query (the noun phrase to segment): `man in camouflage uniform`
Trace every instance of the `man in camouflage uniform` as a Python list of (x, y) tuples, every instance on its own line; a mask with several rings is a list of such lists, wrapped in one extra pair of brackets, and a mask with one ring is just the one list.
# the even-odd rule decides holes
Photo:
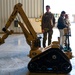
[(53, 32), (53, 28), (55, 25), (55, 20), (54, 16), (50, 11), (50, 6), (48, 4), (46, 7), (46, 12), (42, 17), (42, 22), (41, 23), (43, 35), (43, 47), (46, 47), (47, 34), (48, 32), (48, 45), (52, 44), (51, 43), (52, 36)]

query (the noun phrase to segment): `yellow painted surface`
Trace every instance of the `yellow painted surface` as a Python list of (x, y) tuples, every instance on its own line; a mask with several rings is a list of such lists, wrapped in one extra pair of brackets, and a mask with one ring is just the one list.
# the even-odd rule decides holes
[(41, 22), (39, 21), (40, 22), (36, 22), (35, 18), (29, 18), (30, 21), (35, 31), (35, 32), (40, 33), (41, 33)]

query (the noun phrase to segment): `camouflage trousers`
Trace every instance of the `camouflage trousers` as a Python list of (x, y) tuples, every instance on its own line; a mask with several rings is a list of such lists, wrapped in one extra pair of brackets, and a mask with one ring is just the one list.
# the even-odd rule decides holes
[(47, 35), (48, 33), (48, 45), (52, 44), (51, 43), (52, 36), (53, 32), (53, 30), (45, 32), (43, 34), (43, 47), (47, 47), (46, 46)]

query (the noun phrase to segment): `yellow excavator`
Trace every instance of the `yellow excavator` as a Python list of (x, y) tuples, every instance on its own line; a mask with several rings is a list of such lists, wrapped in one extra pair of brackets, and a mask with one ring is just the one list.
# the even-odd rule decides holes
[(20, 3), (19, 3), (15, 5), (13, 11), (5, 25), (5, 26), (2, 30), (4, 31), (4, 35), (1, 37), (0, 38), (0, 45), (4, 43), (5, 43), (5, 39), (15, 31), (11, 30), (8, 29), (12, 22), (12, 20), (13, 22), (18, 13), (20, 15), (22, 19), (25, 24), (24, 24), (20, 21), (18, 21), (18, 23), (22, 29), (24, 35), (26, 39), (27, 44), (29, 45), (31, 49), (29, 53), (29, 57), (31, 58), (30, 62), (28, 64), (28, 68), (30, 72), (38, 72), (53, 73), (58, 73), (63, 74), (61, 73), (65, 74), (69, 73), (72, 69), (72, 66), (70, 62), (70, 58), (68, 57), (68, 53), (63, 52), (60, 48), (59, 41), (53, 41), (51, 45), (45, 48), (41, 48), (40, 44), (41, 40), (40, 42), (40, 37), (37, 37), (37, 34), (33, 28), (26, 15), (22, 8), (22, 4)]

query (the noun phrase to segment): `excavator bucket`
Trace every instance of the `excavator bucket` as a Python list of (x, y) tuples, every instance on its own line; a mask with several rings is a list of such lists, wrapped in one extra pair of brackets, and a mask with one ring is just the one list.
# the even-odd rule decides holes
[(31, 60), (28, 64), (28, 68), (30, 72), (36, 72), (41, 73), (39, 72), (43, 73), (45, 72), (46, 73), (56, 73), (65, 74), (69, 73), (72, 69), (72, 66), (68, 57), (58, 48), (51, 48), (38, 55), (31, 59)]

